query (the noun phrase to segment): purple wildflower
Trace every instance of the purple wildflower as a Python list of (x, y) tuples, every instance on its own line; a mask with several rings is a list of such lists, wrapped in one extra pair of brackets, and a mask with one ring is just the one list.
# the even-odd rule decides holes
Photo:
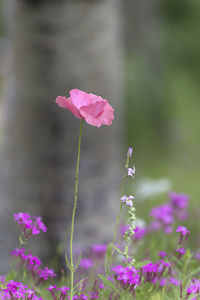
[(91, 251), (92, 253), (95, 257), (100, 258), (104, 257), (107, 249), (107, 245), (103, 244), (94, 244), (93, 246), (92, 244)]
[(116, 280), (120, 285), (123, 289), (127, 289), (131, 292), (134, 293), (135, 288), (140, 284), (140, 275), (138, 274), (139, 270), (137, 270), (133, 267), (123, 267), (120, 265), (119, 265), (113, 268), (114, 274), (114, 276)]
[(185, 249), (183, 248), (179, 248), (175, 251), (178, 253), (178, 259), (180, 259), (185, 253)]
[(149, 230), (157, 230), (161, 228), (163, 228), (165, 233), (169, 234), (172, 230), (172, 226), (171, 226), (173, 223), (174, 222), (173, 209), (171, 205), (167, 203), (163, 204), (163, 205), (155, 207), (151, 210), (150, 215), (154, 217), (155, 220), (150, 224)]
[(53, 269), (50, 269), (46, 267), (43, 269), (39, 269), (38, 268), (37, 273), (40, 279), (47, 280), (50, 278), (56, 277), (56, 275)]
[(174, 277), (171, 276), (168, 278), (165, 277), (160, 280), (160, 286), (171, 285), (171, 284), (177, 286), (177, 287), (180, 286), (180, 281)]
[(26, 285), (24, 285), (20, 282), (16, 282), (12, 280), (8, 282), (4, 282), (5, 288), (1, 289), (0, 292), (0, 299), (21, 299), (42, 300), (42, 298), (37, 297), (34, 290), (29, 289)]
[(159, 282), (161, 278), (164, 274), (167, 268), (169, 273), (169, 271), (171, 266), (171, 263), (166, 262), (162, 260), (160, 260), (155, 263), (150, 263), (142, 267), (141, 268), (143, 277), (145, 278), (145, 282), (149, 282), (155, 284), (158, 280)]
[(34, 216), (35, 220), (32, 227), (32, 234), (35, 235), (39, 234), (40, 232), (40, 230), (44, 232), (48, 231), (47, 230), (47, 228), (44, 224), (41, 219), (41, 217), (35, 217)]
[(23, 234), (26, 239), (32, 236), (32, 235), (36, 235), (40, 233), (40, 231), (46, 232), (47, 230), (47, 229), (43, 222), (42, 223), (41, 217), (36, 217), (32, 218), (29, 214), (20, 212), (21, 213), (15, 214), (14, 215), (14, 220), (15, 220), (19, 223)]
[(171, 201), (171, 205), (173, 206), (174, 210), (175, 217), (179, 220), (182, 221), (186, 219), (188, 214), (187, 211), (188, 206), (189, 196), (184, 194), (179, 194), (174, 192), (170, 192), (169, 195), (169, 197)]
[(180, 232), (181, 234), (185, 236), (189, 234), (190, 232), (191, 231), (187, 230), (187, 228), (183, 226), (178, 226), (176, 230), (176, 232)]
[(119, 234), (122, 236), (124, 236), (125, 232), (130, 229), (130, 225), (125, 224), (121, 224), (119, 227)]
[(138, 226), (137, 225), (134, 231), (135, 233), (133, 237), (135, 240), (139, 240), (143, 239), (146, 234), (147, 233), (146, 228), (141, 228)]
[(128, 150), (127, 154), (127, 158), (130, 159), (132, 155), (133, 149), (134, 148), (129, 147)]
[(133, 200), (135, 199), (132, 195), (128, 196), (125, 195), (121, 197), (121, 202), (126, 205), (130, 207), (134, 206), (133, 205)]
[(133, 166), (132, 168), (128, 168), (127, 171), (127, 175), (133, 178), (134, 180), (135, 171), (135, 167)]
[[(73, 300), (87, 300), (88, 298), (86, 295), (82, 294), (79, 296), (75, 295), (74, 297), (73, 295)], [(69, 297), (68, 297), (69, 299), (71, 298)]]
[(184, 255), (185, 253), (185, 249), (183, 248), (178, 248), (176, 251), (176, 252), (181, 254)]
[(167, 256), (166, 252), (162, 251), (158, 252), (158, 255), (162, 258), (166, 257)]
[(196, 260), (200, 260), (200, 253), (196, 253), (195, 252), (194, 257)]
[(79, 265), (82, 269), (87, 270), (89, 270), (93, 265), (93, 263), (91, 259), (87, 258), (82, 258)]
[(178, 244), (181, 244), (187, 240), (190, 233), (189, 229), (188, 231), (186, 227), (182, 226), (178, 226), (176, 230), (176, 232), (180, 232), (180, 236)]
[(200, 281), (198, 279), (194, 278), (191, 282), (187, 289), (187, 295), (196, 294), (200, 293)]

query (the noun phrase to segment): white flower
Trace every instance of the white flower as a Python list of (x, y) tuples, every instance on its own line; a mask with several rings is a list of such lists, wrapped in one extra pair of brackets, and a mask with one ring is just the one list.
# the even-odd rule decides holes
[(133, 166), (132, 168), (128, 168), (127, 171), (127, 175), (132, 177), (134, 180), (135, 171), (135, 167)]

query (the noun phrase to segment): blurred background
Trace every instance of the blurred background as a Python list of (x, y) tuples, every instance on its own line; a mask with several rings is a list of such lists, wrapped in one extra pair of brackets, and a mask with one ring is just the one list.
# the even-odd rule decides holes
[[(199, 114), (200, 108), (199, 96), (200, 92), (200, 42), (199, 38), (200, 18), (200, 2), (196, 0), (160, 0), (128, 0), (121, 2), (117, 0), (91, 1), (86, 0), (76, 1), (57, 1), (55, 7), (48, 0), (16, 0), (14, 4), (10, 1), (1, 2), (0, 32), (1, 36), (0, 46), (1, 106), (7, 101), (7, 94), (11, 99), (17, 90), (17, 98), (29, 97), (28, 93), (22, 93), (23, 88), (32, 88), (35, 94), (44, 94), (44, 84), (49, 91), (49, 97), (45, 105), (59, 94), (66, 95), (69, 89), (76, 87), (91, 92), (99, 94), (110, 100), (116, 111), (116, 122), (111, 132), (108, 128), (101, 130), (101, 139), (106, 135), (103, 145), (110, 144), (110, 137), (113, 142), (111, 148), (97, 151), (100, 143), (94, 147), (94, 161), (101, 156), (102, 151), (112, 165), (113, 174), (107, 176), (111, 179), (110, 187), (115, 188), (114, 177), (120, 175), (128, 146), (134, 147), (133, 162), (136, 167), (136, 184), (145, 178), (149, 184), (150, 179), (167, 179), (169, 183), (164, 191), (172, 190), (191, 195), (191, 208), (199, 208), (198, 199), (200, 192), (199, 178), (200, 178), (199, 158), (200, 140), (199, 136), (200, 122)], [(10, 107), (0, 111), (2, 120), (14, 119), (16, 125), (15, 109), (19, 110), (18, 119), (22, 109), (11, 100)], [(161, 200), (153, 196), (144, 209), (144, 203), (138, 200), (137, 206), (138, 216), (146, 218), (150, 207)], [(72, 119), (68, 119), (67, 123), (71, 133), (67, 136), (73, 139), (78, 127)], [(47, 38), (45, 42), (49, 50), (41, 47), (38, 52), (37, 47), (43, 39), (42, 33), (54, 37), (53, 41)], [(62, 122), (53, 124), (54, 138), (59, 135), (57, 131), (63, 126), (66, 117), (62, 115)], [(45, 110), (45, 120), (48, 127), (48, 115), (53, 119), (58, 107)], [(102, 169), (96, 176), (100, 178), (98, 188), (106, 192), (109, 188), (100, 186), (106, 170)], [(58, 151), (61, 146), (73, 149), (74, 145), (66, 144), (59, 141), (53, 151)], [(88, 128), (89, 133), (86, 138), (87, 142), (92, 140), (97, 133)], [(6, 139), (6, 130), (0, 130), (0, 142)], [(64, 163), (66, 159), (59, 161), (54, 156), (54, 168), (57, 163)], [(92, 170), (98, 170), (98, 164), (92, 163)], [(40, 213), (48, 219), (44, 212), (47, 202)], [(46, 70), (41, 68), (41, 63), (50, 68)], [(6, 147), (16, 147), (6, 141)], [(55, 40), (57, 35), (66, 40)], [(71, 73), (65, 81), (65, 72)], [(88, 153), (88, 147), (85, 142), (84, 150)], [(56, 44), (56, 57), (52, 56)], [(4, 188), (3, 197), (9, 192)], [(42, 54), (42, 60), (34, 59)], [(82, 172), (90, 177), (92, 173)], [(12, 116), (7, 112), (12, 108)], [(70, 170), (75, 166), (70, 162)], [(87, 168), (87, 164), (83, 162), (83, 167)], [(31, 36), (36, 40), (31, 43)], [(130, 184), (130, 191), (135, 187)], [(88, 194), (84, 197), (95, 197)], [(27, 72), (23, 73), (23, 65)], [(12, 193), (17, 194), (14, 187)], [(56, 11), (56, 5), (61, 7)], [(61, 113), (55, 117), (61, 118)], [(84, 211), (84, 205), (79, 209)], [(68, 62), (73, 61), (73, 66)], [(50, 76), (51, 71), (55, 76)], [(55, 84), (56, 79), (59, 83)]]

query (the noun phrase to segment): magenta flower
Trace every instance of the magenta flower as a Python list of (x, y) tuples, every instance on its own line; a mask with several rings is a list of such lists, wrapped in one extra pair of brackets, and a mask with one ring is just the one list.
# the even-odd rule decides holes
[(185, 253), (185, 249), (183, 248), (178, 248), (176, 251), (176, 252), (181, 254), (182, 255), (186, 254)]
[(185, 253), (185, 249), (183, 248), (179, 248), (175, 251), (178, 253), (178, 259), (180, 259)]
[(32, 220), (30, 215), (29, 214), (20, 212), (21, 213), (15, 214), (14, 215), (14, 220), (18, 221), (18, 223), (24, 225), (26, 229), (27, 228), (31, 228)]
[(89, 270), (93, 265), (93, 263), (91, 259), (87, 258), (82, 258), (80, 262), (80, 265), (79, 265), (81, 268), (85, 270)]
[(134, 231), (135, 233), (133, 237), (134, 239), (139, 240), (143, 239), (146, 234), (146, 228), (141, 228), (138, 226), (137, 225)]
[(191, 282), (187, 289), (187, 295), (195, 294), (199, 294), (200, 292), (200, 281), (198, 279), (194, 278)]
[(47, 230), (47, 228), (42, 221), (41, 217), (35, 217), (33, 218), (28, 214), (20, 212), (21, 213), (15, 214), (14, 215), (14, 220), (15, 220), (19, 223), (23, 234), (26, 239), (32, 236), (32, 235), (36, 235), (40, 233), (40, 231), (46, 232)]
[(32, 230), (32, 234), (35, 235), (39, 234), (40, 232), (40, 230), (44, 232), (48, 231), (47, 230), (47, 228), (44, 224), (41, 219), (41, 217), (33, 217), (35, 218), (35, 222), (33, 223)]
[(174, 222), (173, 213), (173, 209), (170, 204), (166, 203), (165, 204), (155, 207), (151, 210), (150, 215), (154, 217), (154, 218), (158, 220), (165, 225), (165, 226), (173, 223)]
[(163, 204), (155, 207), (151, 210), (150, 215), (154, 217), (154, 221), (150, 224), (148, 230), (151, 231), (156, 231), (162, 228), (166, 234), (168, 234), (172, 232), (172, 225), (174, 221), (174, 210), (171, 204), (167, 203), (165, 203)]
[(167, 278), (165, 277), (160, 280), (160, 286), (171, 285), (171, 284), (177, 286), (177, 287), (180, 286), (180, 281), (174, 277), (170, 276), (172, 277)]
[(174, 192), (170, 192), (169, 195), (169, 197), (173, 206), (178, 208), (180, 209), (184, 209), (188, 207), (189, 196), (184, 194), (179, 194)]
[(137, 270), (133, 267), (123, 267), (120, 265), (117, 266), (113, 268), (114, 274), (114, 276), (116, 280), (120, 285), (123, 289), (127, 289), (127, 288), (134, 293), (135, 288), (141, 283), (141, 277), (139, 274), (139, 270)]
[(107, 245), (103, 244), (96, 244), (91, 247), (91, 251), (94, 256), (98, 258), (100, 258), (104, 257), (107, 249)]
[(34, 290), (28, 289), (28, 287), (20, 282), (16, 282), (12, 280), (9, 281), (4, 283), (5, 287), (6, 288), (0, 289), (0, 299), (4, 300), (9, 299), (17, 299), (42, 300), (42, 298), (37, 297)]
[(176, 230), (176, 232), (180, 232), (180, 236), (178, 244), (179, 244), (179, 245), (183, 243), (187, 240), (190, 233), (189, 229), (188, 231), (186, 227), (182, 226), (178, 226)]
[(44, 280), (48, 280), (50, 278), (56, 277), (56, 275), (53, 269), (50, 269), (46, 267), (43, 269), (39, 269), (37, 272), (39, 276), (39, 278), (43, 279)]
[(70, 288), (64, 286), (60, 288), (57, 288), (57, 290), (61, 291), (61, 294), (66, 295), (68, 293), (69, 289)]
[(15, 250), (11, 252), (11, 255), (18, 257), (20, 257), (24, 262), (27, 257), (24, 252), (25, 249), (23, 248), (19, 249), (21, 248), (16, 248)]
[(194, 257), (196, 260), (200, 260), (200, 253), (196, 253), (195, 252)]
[(183, 226), (178, 226), (176, 230), (176, 232), (180, 232), (181, 234), (185, 236), (189, 234), (190, 232), (191, 231), (187, 230), (187, 228)]
[(170, 202), (174, 209), (174, 214), (177, 219), (181, 221), (185, 220), (186, 219), (188, 215), (188, 210), (187, 212), (188, 206), (189, 196), (184, 194), (178, 194), (174, 192), (170, 192), (172, 193), (169, 193), (169, 197), (171, 201)]
[(56, 99), (56, 103), (61, 107), (67, 109), (71, 111), (75, 117), (85, 120), (88, 124), (98, 127), (102, 125), (110, 125), (114, 119), (114, 109), (110, 105), (107, 100), (103, 99), (102, 97), (87, 93), (77, 89), (74, 89), (69, 92), (70, 96), (67, 98), (59, 95)]
[(162, 258), (166, 257), (167, 256), (166, 252), (162, 251), (158, 252), (158, 255)]
[[(73, 298), (73, 300), (87, 300), (88, 298), (86, 295), (82, 294), (79, 296), (75, 295)], [(69, 299), (71, 298), (69, 297), (68, 297)], [(98, 299), (97, 297), (96, 299)], [(91, 299), (91, 298), (90, 297), (90, 299)], [(93, 299), (94, 299), (94, 298), (93, 297)]]
[(122, 236), (124, 236), (125, 232), (129, 230), (130, 229), (130, 225), (125, 224), (121, 224), (119, 227), (119, 234)]

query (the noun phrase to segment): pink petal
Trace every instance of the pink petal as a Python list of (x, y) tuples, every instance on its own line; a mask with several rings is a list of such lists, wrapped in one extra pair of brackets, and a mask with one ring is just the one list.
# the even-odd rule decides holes
[(102, 112), (98, 117), (98, 121), (102, 123), (100, 124), (107, 125), (111, 125), (113, 120), (114, 120), (114, 110), (110, 104), (108, 103), (107, 103)]
[(83, 106), (87, 106), (91, 104), (92, 103), (92, 99), (88, 93), (82, 91), (77, 89), (74, 89), (69, 92), (70, 94), (71, 100), (74, 106), (78, 109)]
[(78, 109), (76, 108), (72, 102), (70, 97), (68, 98), (62, 96), (58, 96), (56, 99), (56, 103), (61, 107), (67, 109), (71, 111), (75, 117), (79, 118), (83, 118), (80, 113)]
[(99, 127), (104, 124), (105, 125), (111, 125), (112, 121), (114, 118), (114, 111), (112, 107), (108, 104), (106, 100), (102, 100), (104, 101), (94, 103), (89, 105), (90, 106), (85, 106), (80, 108), (80, 112), (81, 114), (84, 118), (87, 123), (94, 126)]
[(89, 105), (87, 106), (82, 106), (80, 109), (80, 110), (83, 114), (84, 117), (86, 113), (88, 115), (89, 115), (96, 119), (103, 111), (103, 110), (106, 105), (106, 101), (105, 100), (103, 101), (97, 102)]

